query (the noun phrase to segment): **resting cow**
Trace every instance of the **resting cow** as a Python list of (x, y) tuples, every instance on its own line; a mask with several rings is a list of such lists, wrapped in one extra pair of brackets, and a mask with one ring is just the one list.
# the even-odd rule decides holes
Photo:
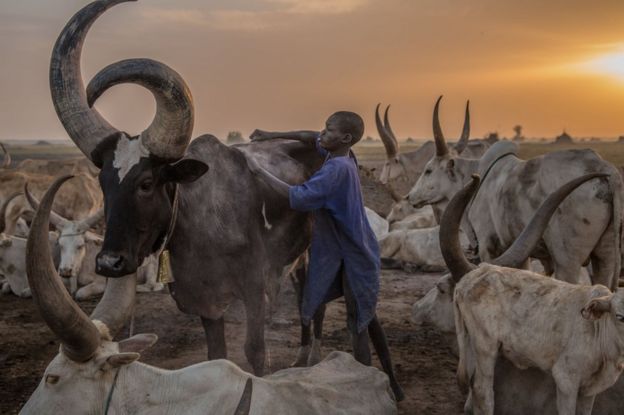
[(273, 414), (277, 415), (350, 413), (367, 414), (396, 414), (396, 404), (386, 375), (377, 369), (359, 364), (348, 354), (335, 351), (315, 367), (282, 370), (264, 378), (254, 377), (227, 360), (215, 360), (172, 371), (139, 363), (140, 353), (158, 339), (152, 334), (140, 334), (119, 342), (112, 341), (114, 334), (126, 321), (134, 301), (135, 276), (111, 280), (103, 297), (90, 319), (69, 297), (53, 265), (46, 237), (54, 194), (69, 176), (56, 180), (43, 198), (32, 225), (27, 250), (27, 271), (34, 298), (44, 320), (61, 341), (60, 352), (47, 367), (42, 380), (22, 410), (21, 414), (83, 414), (87, 413), (132, 414)]
[[(503, 356), (519, 368), (535, 367), (551, 374), (557, 387), (557, 409), (559, 414), (590, 414), (596, 395), (614, 385), (624, 368), (624, 343), (621, 339), (624, 332), (624, 292), (612, 293), (605, 286), (582, 286), (551, 279), (529, 271), (513, 269), (526, 260), (559, 203), (549, 196), (525, 229), (505, 253), (490, 264), (483, 264), (478, 267), (468, 262), (459, 246), (458, 233), (459, 223), (465, 208), (478, 186), (478, 177), (452, 199), (444, 214), (441, 228), (441, 244), (445, 260), (457, 284), (454, 293), (455, 321), (459, 351), (458, 378), (460, 385), (470, 389), (475, 414), (493, 414), (495, 409), (494, 382), (496, 360)], [(573, 188), (589, 178), (602, 176), (595, 173), (576, 179), (557, 190), (554, 194)]]

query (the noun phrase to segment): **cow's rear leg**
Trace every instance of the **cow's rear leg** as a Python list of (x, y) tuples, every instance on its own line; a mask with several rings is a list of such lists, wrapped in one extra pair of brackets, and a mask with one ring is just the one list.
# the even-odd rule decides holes
[[(265, 305), (264, 296), (258, 296), (255, 298), (248, 298), (245, 304), (246, 316), (246, 337), (244, 349), (247, 360), (251, 365), (255, 375), (260, 376), (264, 376), (265, 352), (264, 325), (265, 321)], [(250, 289), (250, 293), (263, 293), (264, 289), (260, 288), (256, 290)]]
[(224, 318), (222, 317), (218, 319), (201, 318), (206, 337), (208, 349), (208, 360), (221, 359), (227, 359), (227, 351), (225, 339), (225, 327)]
[(617, 273), (615, 268), (620, 266), (617, 255), (620, 256), (619, 250), (613, 245), (613, 233), (610, 227), (603, 235), (598, 242), (591, 254), (591, 266), (592, 270), (591, 279), (592, 284), (601, 284), (606, 286), (615, 291), (617, 287), (619, 275), (619, 269)]
[(397, 401), (402, 401), (405, 397), (402, 389), (396, 380), (391, 359), (387, 341), (384, 331), (376, 315), (369, 324), (368, 329), (369, 335), (379, 358), (384, 372), (388, 375), (391, 387)]

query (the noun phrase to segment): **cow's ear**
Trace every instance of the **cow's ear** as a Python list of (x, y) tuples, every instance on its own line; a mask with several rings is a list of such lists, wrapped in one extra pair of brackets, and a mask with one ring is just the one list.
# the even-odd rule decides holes
[(599, 297), (591, 299), (581, 311), (583, 318), (590, 320), (596, 320), (602, 317), (605, 312), (610, 312), (611, 308), (611, 295), (606, 295), (608, 296)]
[(148, 333), (150, 334), (138, 334), (127, 339), (123, 340), (119, 342), (119, 351), (123, 353), (130, 352), (140, 353), (153, 345), (158, 340), (158, 336), (155, 334)]
[(182, 159), (174, 164), (165, 166), (161, 172), (162, 178), (166, 181), (181, 183), (190, 183), (196, 180), (206, 173), (209, 169), (208, 165), (201, 161), (194, 159)]
[(131, 364), (132, 363), (140, 358), (140, 353), (122, 353), (114, 354), (110, 356), (106, 359), (106, 365), (110, 368), (115, 369), (125, 365)]

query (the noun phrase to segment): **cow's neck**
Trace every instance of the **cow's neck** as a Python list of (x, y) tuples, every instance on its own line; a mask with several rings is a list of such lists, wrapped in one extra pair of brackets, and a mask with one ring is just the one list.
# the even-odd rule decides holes
[(234, 408), (243, 391), (248, 375), (231, 362), (223, 360), (196, 364), (179, 370), (167, 370), (137, 362), (121, 368), (112, 396), (111, 405), (109, 415), (130, 413), (139, 414), (157, 414), (171, 413), (181, 409), (183, 413), (193, 414), (195, 409), (202, 409), (204, 413), (209, 413), (210, 405), (216, 403), (233, 402)]

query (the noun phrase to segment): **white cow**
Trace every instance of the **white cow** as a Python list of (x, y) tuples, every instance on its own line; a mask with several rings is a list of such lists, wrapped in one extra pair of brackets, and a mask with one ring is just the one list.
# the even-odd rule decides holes
[[(49, 224), (49, 216), (54, 195), (65, 178), (55, 182), (43, 198), (33, 222), (27, 250), (27, 273), (34, 298), (43, 318), (62, 343), (59, 353), (48, 366), (39, 385), (22, 409), (21, 414), (74, 414), (97, 413), (124, 414), (272, 414), (276, 415), (352, 413), (365, 414), (397, 414), (396, 403), (386, 375), (378, 369), (360, 364), (347, 353), (335, 352), (315, 367), (286, 369), (264, 378), (252, 376), (228, 360), (215, 360), (172, 371), (139, 363), (140, 353), (156, 341), (156, 335), (141, 334), (117, 343), (111, 340), (125, 321), (133, 307), (136, 278), (132, 276), (110, 279), (105, 294), (89, 319), (67, 293), (52, 263), (49, 246), (45, 238)], [(251, 396), (247, 395), (249, 379), (251, 379)]]
[[(423, 229), (399, 230), (394, 230), (390, 232), (383, 238), (379, 241), (382, 258), (388, 258), (397, 261), (410, 270), (418, 269), (427, 272), (437, 272), (446, 270), (446, 266), (440, 249), (439, 232), (439, 226)], [(468, 250), (469, 244), (467, 239), (463, 237), (462, 246)]]
[(415, 208), (405, 199), (401, 199), (394, 204), (387, 218), (390, 225), (390, 230), (405, 229), (416, 229), (433, 227), (438, 224), (432, 208), (428, 205), (420, 208)]
[[(21, 195), (21, 193), (14, 193), (5, 200), (0, 208), (0, 273), (3, 277), (0, 281), (0, 291), (4, 294), (12, 293), (23, 298), (29, 298), (31, 294), (26, 278), (25, 267), (25, 257), (26, 239), (22, 237), (5, 234), (5, 214), (8, 206), (12, 200)], [(54, 244), (57, 238), (57, 234), (51, 231), (48, 236), (50, 244)]]
[[(69, 280), (70, 291), (79, 301), (103, 294), (106, 284), (106, 278), (96, 274), (95, 269), (96, 256), (101, 249), (103, 237), (89, 230), (100, 222), (104, 215), (105, 210), (101, 209), (94, 214), (82, 220), (73, 221), (65, 218), (57, 213), (51, 212), (50, 221), (59, 233), (57, 242), (60, 249), (60, 261), (58, 269), (60, 276)], [(137, 279), (141, 284), (137, 286), (137, 292), (144, 292), (159, 291), (163, 289), (163, 284), (156, 281), (157, 275), (157, 260), (154, 256), (150, 256), (145, 259), (144, 263), (137, 271)], [(40, 202), (29, 192), (27, 182), (24, 187), (24, 192), (28, 201), (33, 209), (37, 209)]]
[(388, 233), (389, 227), (388, 221), (371, 209), (365, 206), (366, 215), (369, 223), (374, 233), (377, 240), (381, 239), (383, 237)]

